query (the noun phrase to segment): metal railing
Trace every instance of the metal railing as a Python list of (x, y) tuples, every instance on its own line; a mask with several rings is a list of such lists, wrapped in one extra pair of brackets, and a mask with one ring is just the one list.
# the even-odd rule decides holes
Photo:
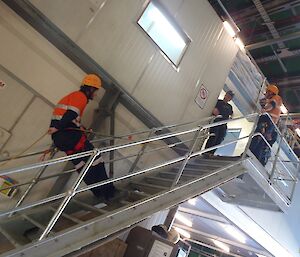
[[(296, 184), (298, 180), (299, 164), (298, 158), (291, 147), (288, 143), (285, 138), (285, 132), (287, 128), (287, 123), (281, 130), (276, 126), (271, 117), (268, 113), (263, 113), (268, 117), (272, 123), (276, 131), (277, 135), (277, 148), (275, 151), (274, 148), (276, 146), (271, 146), (262, 134), (258, 133), (254, 134), (253, 137), (257, 136), (261, 137), (264, 142), (271, 152), (271, 157), (275, 157), (274, 158), (272, 163), (271, 158), (265, 166), (266, 169), (269, 175), (269, 179), (270, 183), (277, 184), (282, 192), (283, 191), (287, 198), (291, 201), (293, 197)], [(284, 145), (292, 156), (294, 160), (286, 160), (287, 156), (284, 156), (282, 149)], [(282, 188), (281, 183), (286, 187)], [(287, 189), (291, 189), (290, 192), (287, 192)], [(292, 186), (288, 186), (289, 183)]]
[[(240, 141), (248, 139), (246, 144), (244, 153), (238, 163), (244, 161), (246, 157), (246, 153), (250, 144), (251, 138), (256, 135), (254, 132), (259, 115), (255, 113), (248, 115), (228, 120), (221, 121), (206, 125), (201, 125), (204, 120), (187, 123), (183, 125), (193, 125), (191, 128), (174, 132), (165, 133), (161, 135), (154, 135), (154, 131), (163, 130), (172, 127), (180, 127), (182, 124), (173, 125), (155, 129), (147, 130), (148, 134), (148, 138), (135, 141), (102, 148), (97, 148), (93, 150), (85, 152), (28, 165), (23, 166), (19, 168), (8, 169), (0, 171), (0, 175), (6, 175), (31, 171), (35, 169), (43, 168), (62, 163), (79, 158), (85, 157), (89, 157), (89, 159), (70, 188), (66, 192), (42, 199), (31, 203), (18, 206), (0, 213), (0, 218), (8, 215), (37, 206), (55, 201), (63, 198), (63, 200), (49, 222), (39, 239), (40, 240), (44, 239), (50, 232), (70, 201), (75, 195), (97, 187), (112, 183), (121, 181), (156, 170), (175, 164), (181, 163), (180, 168), (169, 190), (179, 187), (178, 183), (183, 174), (189, 160), (211, 150), (224, 146), (230, 145)], [(157, 152), (158, 149), (161, 150), (171, 149), (181, 144), (190, 142), (190, 147), (185, 155), (144, 168), (140, 168), (135, 172), (139, 160), (133, 162), (134, 167), (128, 169), (132, 172), (117, 178), (113, 178), (100, 182), (86, 186), (80, 188), (80, 184), (85, 176), (96, 157), (102, 154), (129, 148), (137, 146), (141, 146), (141, 150), (137, 154), (133, 154), (112, 160), (109, 162), (115, 162), (133, 157), (140, 158), (149, 153)], [(198, 141), (202, 137), (201, 133), (209, 128), (244, 119), (256, 118), (252, 131), (249, 135), (222, 144), (198, 151), (194, 151)], [(175, 137), (186, 136), (190, 134), (193, 138), (171, 144), (167, 144), (164, 140)], [(54, 174), (44, 177), (39, 176), (35, 183), (61, 175), (61, 174)], [(160, 142), (159, 146), (150, 150), (146, 150), (144, 146), (156, 142)], [(20, 183), (17, 187), (33, 183), (31, 182)], [(63, 172), (62, 174), (72, 173), (75, 169)], [(296, 184), (296, 178), (292, 176), (291, 180)], [(286, 166), (279, 157), (280, 164)], [(127, 136), (143, 132), (138, 132), (126, 135)], [(215, 173), (207, 175), (211, 176)]]
[[(100, 144), (108, 141), (111, 142), (111, 139), (128, 140), (129, 136), (131, 138), (135, 136), (140, 136), (149, 133), (148, 138), (156, 133), (167, 130), (174, 129), (185, 126), (194, 124), (195, 123), (203, 123), (210, 121), (214, 119), (214, 117), (208, 117), (202, 119), (198, 121), (189, 121), (189, 122), (173, 124), (159, 127), (154, 129), (150, 129), (138, 131), (131, 133), (115, 136), (108, 136), (97, 133), (93, 133), (97, 136), (101, 136), (105, 138), (96, 138), (90, 142)], [(0, 191), (3, 191), (9, 189), (18, 188), (16, 187), (28, 185), (24, 193), (14, 207), (16, 208), (22, 204), (25, 199), (29, 194), (38, 181), (40, 181), (58, 176), (66, 175), (77, 170), (74, 169), (66, 172), (58, 173), (58, 174), (41, 178), (43, 174), (46, 170), (47, 166), (43, 166), (36, 174), (31, 181), (26, 182), (17, 184), (9, 187), (6, 187)], [(42, 151), (38, 151), (14, 157), (13, 159), (19, 159), (29, 157), (31, 157), (42, 154), (46, 151), (44, 150)], [(56, 152), (56, 150), (52, 145), (48, 145), (50, 153), (50, 158), (53, 158)], [(132, 165), (129, 172), (132, 172), (134, 169), (141, 156), (141, 152), (136, 158), (136, 161)], [(118, 161), (136, 156), (132, 155), (128, 156), (122, 158), (109, 160), (108, 163), (113, 163), (114, 161)], [(168, 146), (170, 148), (176, 147), (189, 141), (181, 141)], [(0, 163), (7, 162), (11, 159), (7, 158), (1, 160)], [(144, 144), (142, 148), (146, 148), (148, 144)], [(158, 150), (164, 149), (166, 147), (162, 147)]]

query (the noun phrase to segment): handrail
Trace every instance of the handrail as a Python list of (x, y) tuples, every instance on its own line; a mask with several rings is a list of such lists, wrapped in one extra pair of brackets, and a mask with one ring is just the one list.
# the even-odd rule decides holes
[(261, 115), (265, 115), (268, 116), (268, 117), (272, 123), (276, 130), (278, 135), (279, 135), (288, 147), (289, 148), (296, 159), (299, 159), (297, 155), (295, 154), (293, 150), (289, 145), (287, 141), (285, 140), (284, 135), (283, 136), (277, 125), (273, 122), (272, 118), (269, 113), (264, 113)]
[[(178, 157), (172, 160), (164, 162), (165, 163), (158, 164), (149, 168), (145, 168), (135, 172), (116, 178), (112, 178), (96, 183), (86, 186), (83, 187), (75, 191), (74, 194), (81, 193), (88, 190), (101, 186), (111, 183), (117, 182), (125, 179), (140, 175), (153, 170), (171, 165), (179, 162), (184, 160), (186, 156), (181, 156), (183, 157)], [(26, 204), (26, 205), (3, 212), (0, 212), (0, 217), (2, 217), (14, 212), (25, 210), (30, 208), (57, 200), (58, 200), (68, 195), (71, 192), (67, 192), (63, 193), (53, 196), (37, 201), (34, 203)], [(245, 139), (249, 137), (250, 136), (246, 136), (241, 138), (228, 142), (205, 149), (196, 152), (191, 155), (192, 158), (214, 149), (232, 144)], [(241, 162), (245, 159), (238, 161)], [(206, 176), (210, 176), (210, 173), (209, 175)]]
[[(15, 169), (3, 170), (0, 174), (1, 175), (6, 175), (18, 172), (19, 171), (23, 171), (35, 168), (46, 166), (53, 164), (54, 164), (77, 158), (89, 156), (92, 152), (93, 151), (88, 151), (86, 152), (72, 155), (39, 163), (38, 164), (28, 165), (24, 167), (19, 169)], [(140, 140), (135, 142), (129, 143), (127, 147), (129, 147), (135, 145), (142, 144), (171, 137), (174, 136), (189, 133), (197, 130), (195, 128), (194, 130), (190, 130), (187, 132), (169, 133), (164, 136), (155, 136), (146, 140)], [(212, 127), (228, 123), (229, 122), (238, 120), (257, 116), (256, 112), (255, 114), (246, 115), (244, 116), (222, 121), (217, 122), (203, 126), (203, 129)], [(123, 148), (127, 144), (122, 144), (115, 147), (107, 147), (101, 150), (101, 154), (102, 153)], [(267, 141), (262, 137), (265, 141), (267, 144), (269, 148), (271, 148)], [(281, 137), (281, 135), (281, 134), (276, 125), (276, 128), (279, 132)], [(283, 166), (288, 170), (284, 164), (282, 163)], [(174, 126), (176, 125), (171, 125), (167, 127)], [(270, 118), (270, 114), (267, 114), (269, 117)], [(164, 128), (168, 126), (165, 126), (161, 128)], [(189, 123), (193, 123), (195, 122), (191, 122)], [(180, 144), (182, 143), (181, 141)]]
[[(2, 174), (8, 174), (15, 173), (19, 171), (24, 171), (49, 165), (69, 160), (73, 158), (79, 158), (83, 156), (88, 156), (93, 153), (93, 151), (89, 151), (82, 154), (76, 154), (72, 156), (63, 157), (56, 159), (48, 161), (43, 162), (38, 164), (28, 165), (24, 167), (17, 169), (3, 170), (5, 171), (0, 172), (0, 176)], [(175, 133), (169, 133), (165, 135), (161, 136), (155, 136), (146, 140), (141, 140), (127, 144), (122, 144), (116, 147), (107, 147), (101, 150), (100, 151), (99, 149), (100, 153), (111, 151), (117, 149), (123, 148), (125, 146), (130, 146), (159, 140), (174, 136), (179, 135), (190, 133), (195, 131), (198, 129), (191, 129), (191, 130), (180, 132), (182, 131)], [(216, 126), (221, 123), (223, 124), (229, 122), (237, 120), (244, 118), (245, 117), (238, 117), (240, 118), (231, 119), (227, 121), (223, 121), (209, 125), (206, 127), (211, 127)], [(253, 116), (255, 114), (250, 114), (249, 117)], [(51, 198), (54, 200), (57, 198)]]
[[(165, 139), (173, 137), (191, 133), (197, 131), (199, 128), (194, 128), (188, 130), (176, 132), (167, 133), (163, 135), (153, 136), (147, 139), (138, 140), (133, 142), (127, 143), (119, 144), (115, 146), (110, 146), (101, 148), (100, 153), (104, 153), (125, 148), (142, 144), (148, 143)], [(34, 164), (25, 165), (21, 168), (17, 169), (5, 169), (0, 171), (0, 175), (6, 175), (15, 173), (19, 171), (26, 171), (31, 169), (38, 168), (72, 160), (78, 158), (90, 156), (93, 152), (93, 150), (88, 151), (71, 155), (58, 158)], [(235, 121), (251, 117), (255, 117), (259, 114), (255, 113), (227, 120), (217, 122), (203, 126), (203, 128), (209, 128), (220, 125), (225, 124), (229, 122)]]
[[(255, 113), (247, 115), (227, 120), (225, 120), (205, 125), (199, 125), (194, 128), (152, 136), (146, 139), (143, 139), (128, 143), (119, 144), (114, 146), (110, 146), (103, 148), (96, 148), (93, 150), (64, 157), (29, 165), (26, 165), (16, 169), (9, 169), (0, 171), (0, 175), (11, 174), (18, 172), (24, 172), (33, 169), (44, 167), (74, 159), (89, 156), (89, 161), (87, 161), (84, 167), (71, 188), (66, 192), (53, 196), (28, 204), (11, 209), (0, 213), (0, 217), (23, 210), (24, 210), (60, 199), (64, 198), (60, 206), (42, 234), (40, 240), (46, 237), (54, 225), (73, 196), (79, 193), (101, 186), (133, 177), (142, 174), (183, 161), (183, 164), (170, 189), (178, 188), (178, 182), (183, 173), (185, 166), (190, 159), (215, 149), (235, 143), (242, 140), (256, 136), (261, 136), (268, 146), (272, 149), (261, 133), (255, 133), (252, 131), (249, 135), (220, 144), (209, 148), (194, 152), (194, 148), (201, 132), (205, 129), (235, 121), (252, 117), (257, 117), (260, 115)], [(185, 156), (181, 156), (155, 165), (154, 166), (141, 169), (136, 172), (129, 173), (118, 178), (113, 178), (86, 186), (79, 189), (79, 185), (96, 157), (102, 153), (106, 153), (108, 152), (153, 142), (158, 141), (177, 136), (189, 134), (191, 133), (195, 133), (192, 140), (187, 140), (192, 142), (192, 146), (189, 152)], [(237, 162), (242, 162), (247, 158), (244, 154), (243, 157)], [(246, 146), (245, 153), (249, 148), (249, 139)], [(168, 144), (164, 148), (171, 148)], [(295, 178), (289, 173), (289, 174), (293, 180)], [(287, 169), (285, 165), (281, 162), (283, 166)], [(182, 140), (178, 143), (182, 144)], [(176, 144), (171, 144), (169, 145), (173, 146)], [(117, 160), (109, 160), (113, 162)], [(73, 170), (64, 172), (72, 172)]]
[[(162, 150), (171, 148), (184, 143), (190, 142), (193, 140), (191, 139), (189, 140), (185, 140), (167, 145), (155, 148), (145, 151), (144, 150), (144, 154), (146, 154)], [(62, 172), (53, 174), (48, 176), (44, 176), (40, 178), (35, 179), (34, 183), (52, 178), (61, 176), (63, 175), (72, 173), (76, 171), (76, 169), (75, 168)], [(20, 186), (28, 185), (33, 183), (33, 182), (32, 178), (31, 180), (26, 182), (15, 184), (11, 186), (8, 186), (2, 189), (0, 189), (0, 192), (8, 189), (22, 187)], [(117, 162), (123, 160), (134, 157), (138, 154), (132, 154), (130, 155), (126, 155), (120, 158), (116, 158), (108, 160), (105, 161), (105, 163)], [(200, 136), (197, 138), (202, 138), (212, 135), (210, 134), (204, 136)]]
[[(118, 135), (116, 136), (107, 136), (104, 138), (99, 138), (91, 140), (92, 143), (96, 143), (103, 142), (113, 139), (113, 138), (118, 139), (122, 139), (130, 136), (134, 136), (142, 134), (144, 134), (151, 131), (153, 129), (144, 129), (146, 130), (142, 130), (130, 133)], [(209, 116), (211, 117), (206, 117), (202, 119), (190, 121), (182, 123), (177, 123), (169, 125), (167, 125), (155, 128), (157, 132), (166, 129), (172, 129), (172, 128), (184, 126), (199, 122), (200, 123), (212, 120), (212, 119), (216, 117), (213, 116)], [(44, 153), (46, 149), (45, 150), (37, 151), (22, 155), (15, 158), (13, 159), (18, 159), (32, 156), (42, 154)], [(0, 159), (0, 163), (3, 162), (10, 160), (12, 158), (2, 158), (4, 159)], [(51, 144), (49, 144), (48, 147), (51, 147)], [(97, 135), (96, 131), (95, 134)]]
[[(274, 151), (272, 147), (261, 133), (257, 132), (252, 136), (252, 138), (256, 136), (260, 136), (265, 143), (270, 149), (273, 154), (275, 155)], [(288, 172), (289, 174), (292, 178), (293, 179), (295, 180), (293, 181), (297, 181), (297, 180), (296, 176), (295, 178), (293, 173), (292, 175), (289, 170), (285, 165), (279, 156), (278, 157), (280, 162)]]

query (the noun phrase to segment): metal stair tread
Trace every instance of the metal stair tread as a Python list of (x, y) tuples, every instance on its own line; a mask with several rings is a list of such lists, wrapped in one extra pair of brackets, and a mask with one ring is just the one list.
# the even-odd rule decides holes
[(135, 181), (136, 182), (131, 182), (131, 185), (133, 185), (145, 187), (149, 187), (158, 189), (163, 190), (165, 190), (169, 188), (169, 187), (160, 186), (158, 185), (148, 184), (143, 182), (139, 182)]
[[(171, 175), (175, 177), (177, 173), (170, 171), (162, 171), (157, 174), (159, 175), (164, 174)], [(184, 172), (183, 171), (182, 177), (187, 177), (192, 179), (197, 177), (197, 175), (192, 174), (188, 174)]]

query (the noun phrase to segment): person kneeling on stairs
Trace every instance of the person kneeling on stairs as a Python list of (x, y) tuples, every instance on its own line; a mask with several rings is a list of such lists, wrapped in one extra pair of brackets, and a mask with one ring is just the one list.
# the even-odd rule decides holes
[[(81, 118), (88, 102), (93, 99), (97, 91), (102, 85), (101, 79), (96, 74), (87, 74), (84, 78), (81, 84), (80, 90), (71, 93), (62, 98), (55, 107), (48, 132), (51, 136), (54, 144), (59, 150), (63, 151), (68, 155), (70, 155), (94, 149), (94, 146), (89, 141), (80, 123)], [(88, 185), (93, 184), (108, 179), (102, 157), (98, 156), (89, 169), (83, 180)], [(105, 200), (108, 200), (114, 196), (115, 188), (112, 183), (110, 183), (103, 186), (91, 189), (91, 190), (96, 197), (104, 197)], [(89, 156), (85, 157), (73, 159), (72, 162), (79, 173), (89, 158)]]

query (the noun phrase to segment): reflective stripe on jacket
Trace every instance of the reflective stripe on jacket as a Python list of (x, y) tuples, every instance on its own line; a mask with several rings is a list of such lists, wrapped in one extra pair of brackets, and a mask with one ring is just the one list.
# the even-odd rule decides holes
[(75, 91), (66, 96), (61, 99), (55, 107), (53, 112), (52, 119), (53, 120), (61, 120), (64, 114), (69, 110), (73, 111), (78, 114), (78, 117), (73, 121), (76, 125), (80, 126), (80, 119), (82, 115), (87, 104), (88, 100), (84, 93), (80, 91)]

